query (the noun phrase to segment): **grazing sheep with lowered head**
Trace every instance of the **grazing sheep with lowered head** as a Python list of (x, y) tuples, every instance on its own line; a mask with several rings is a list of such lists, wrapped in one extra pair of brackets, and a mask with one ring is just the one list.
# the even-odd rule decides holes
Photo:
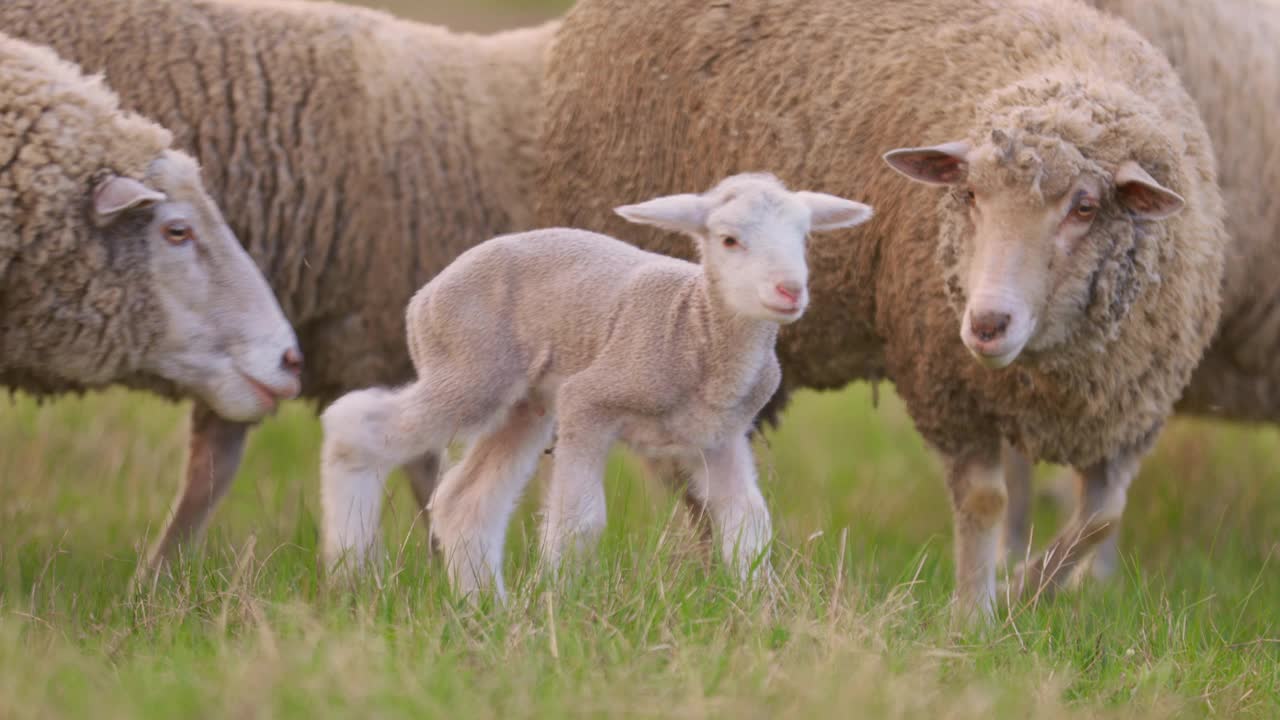
[[(553, 25), (481, 36), (455, 33), (361, 8), (320, 2), (207, 0), (6, 0), (0, 3), (0, 28), (31, 41), (46, 43), (90, 70), (104, 72), (127, 108), (153, 117), (175, 133), (177, 144), (200, 159), (213, 194), (228, 212), (228, 220), (273, 287), (307, 357), (302, 393), (322, 406), (355, 388), (407, 382), (413, 368), (404, 345), (403, 307), (418, 288), (463, 251), (495, 235), (531, 227), (530, 197), (544, 50), (552, 37)], [(249, 425), (223, 420), (199, 405), (193, 411), (191, 445), (185, 477), (173, 517), (151, 554), (159, 563), (200, 530), (236, 474)], [(424, 505), (436, 481), (436, 466), (419, 458), (406, 466), (416, 497)]]
[[(1123, 19), (1166, 54), (1201, 110), (1218, 161), (1219, 181), (1226, 210), (1225, 225), (1231, 243), (1226, 258), (1221, 320), (1215, 337), (1174, 410), (1180, 414), (1220, 418), (1249, 423), (1280, 422), (1280, 264), (1280, 201), (1280, 75), (1280, 3), (1254, 0), (1093, 0), (1092, 4)], [(1029, 540), (1031, 462), (1011, 447), (1004, 466), (1010, 491), (1006, 544), (1012, 557), (1023, 557)], [(1097, 547), (1092, 567), (1094, 577), (1108, 578), (1118, 566), (1115, 532)]]
[[(1057, 585), (1120, 516), (1133, 472), (1161, 428), (1217, 323), (1225, 238), (1211, 146), (1194, 105), (1164, 58), (1126, 26), (1076, 2), (1056, 0), (945, 0), (887, 3), (870, 0), (747, 0), (731, 3), (582, 0), (567, 15), (548, 58), (539, 223), (597, 227), (649, 249), (679, 254), (683, 249), (653, 232), (630, 231), (607, 212), (619, 199), (661, 194), (746, 167), (771, 167), (785, 182), (864, 192), (878, 216), (854, 237), (812, 248), (814, 310), (805, 322), (781, 332), (778, 349), (788, 386), (834, 389), (856, 379), (892, 379), (923, 436), (943, 455), (954, 513), (958, 616), (990, 616), (994, 610), (998, 547), (1006, 497), (999, 456), (1002, 437), (1025, 451), (1081, 469), (1088, 489), (1083, 510), (1027, 569), (1027, 585)], [(894, 147), (889, 164), (934, 191), (889, 172), (881, 156)]]
[(146, 119), (120, 110), (116, 96), (97, 78), (89, 78), (49, 49), (0, 35), (0, 385), (41, 395), (92, 389), (118, 383), (171, 395), (191, 394), (231, 421), (255, 421), (273, 409), (278, 400), (297, 394), (300, 360), (293, 333), (263, 278), (203, 189), (197, 165), (190, 157), (170, 149), (171, 134)]
[(498, 237), (466, 252), (415, 295), (407, 310), (408, 342), (419, 380), (398, 390), (368, 389), (341, 397), (323, 415), (322, 489), (325, 557), (330, 566), (345, 559), (359, 567), (373, 550), (385, 476), (405, 459), (427, 453), (437, 455), (455, 435), (477, 435), (463, 460), (446, 474), (432, 501), (432, 527), (455, 583), (467, 593), (493, 585), (502, 594), (501, 557), (508, 517), (556, 426), (557, 442), (542, 541), (543, 556), (554, 568), (568, 549), (589, 547), (606, 523), (603, 472), (608, 451), (619, 440), (642, 452), (675, 456), (693, 475), (693, 491), (706, 505), (727, 563), (745, 578), (764, 552), (770, 535), (770, 518), (759, 490), (747, 434), (754, 418), (778, 387), (780, 375), (773, 347), (779, 325), (799, 320), (807, 305), (806, 233), (855, 226), (871, 216), (868, 206), (821, 193), (789, 192), (771, 175), (746, 174), (727, 178), (703, 195), (681, 194), (616, 209), (622, 218), (694, 237), (700, 265), (640, 250), (612, 238), (580, 230), (555, 229)]

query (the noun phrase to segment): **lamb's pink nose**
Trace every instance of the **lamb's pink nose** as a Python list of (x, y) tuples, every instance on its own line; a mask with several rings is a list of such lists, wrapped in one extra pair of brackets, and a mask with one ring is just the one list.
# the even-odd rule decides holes
[(781, 296), (785, 298), (793, 304), (797, 304), (804, 289), (799, 284), (788, 282), (780, 282), (775, 285), (775, 291)]

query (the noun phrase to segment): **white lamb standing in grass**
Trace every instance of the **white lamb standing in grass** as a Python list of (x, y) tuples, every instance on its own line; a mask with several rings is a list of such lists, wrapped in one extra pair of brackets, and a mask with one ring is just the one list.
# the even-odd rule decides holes
[(445, 475), (432, 500), (432, 533), (444, 554), (453, 583), (466, 594), (492, 588), (502, 597), (501, 558), (509, 518), (555, 428), (558, 434), (541, 541), (544, 560), (554, 570), (569, 551), (592, 548), (606, 522), (603, 477), (607, 454), (619, 440), (640, 452), (675, 456), (691, 475), (690, 491), (702, 499), (720, 540), (724, 559), (744, 581), (764, 558), (772, 531), (747, 434), (753, 420), (777, 388), (781, 376), (773, 345), (780, 325), (799, 320), (808, 303), (807, 233), (850, 227), (870, 219), (870, 207), (827, 194), (789, 191), (771, 174), (741, 174), (725, 179), (705, 194), (678, 194), (615, 209), (626, 220), (691, 235), (697, 242), (701, 265), (649, 252), (604, 235), (573, 229), (551, 229), (496, 237), (466, 252), (416, 294), (407, 309), (408, 344), (418, 380), (400, 389), (368, 389), (344, 395), (323, 414), (322, 487), (324, 556), (329, 567), (361, 568), (374, 552), (385, 478), (395, 467), (425, 453), (439, 455), (455, 437), (474, 437), (463, 459)]

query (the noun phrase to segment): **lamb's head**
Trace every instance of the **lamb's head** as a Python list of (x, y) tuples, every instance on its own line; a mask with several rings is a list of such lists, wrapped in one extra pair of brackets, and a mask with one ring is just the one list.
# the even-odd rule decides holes
[(201, 183), (198, 164), (185, 154), (167, 150), (152, 162), (143, 182), (116, 174), (102, 177), (94, 188), (91, 211), (95, 229), (109, 247), (135, 249), (127, 254), (146, 261), (146, 269), (134, 277), (143, 278), (159, 327), (137, 362), (136, 373), (157, 377), (203, 399), (219, 416), (238, 421), (255, 421), (272, 411), (279, 400), (296, 396), (300, 386), (301, 357), (294, 334), (261, 273), (235, 237)]
[(855, 226), (870, 218), (873, 210), (865, 204), (822, 193), (788, 190), (773, 175), (752, 173), (729, 176), (706, 193), (673, 195), (616, 208), (616, 212), (629, 221), (685, 233), (697, 240), (699, 256), (712, 290), (730, 311), (741, 316), (785, 324), (800, 319), (808, 303), (806, 249), (807, 234)]
[(939, 255), (949, 295), (960, 316), (960, 336), (972, 355), (989, 368), (1006, 367), (1026, 351), (1034, 353), (1058, 346), (1087, 328), (1109, 338), (1145, 283), (1155, 277), (1164, 219), (1183, 208), (1183, 198), (1154, 179), (1152, 174), (1176, 178), (1176, 145), (1162, 136), (1153, 117), (1116, 108), (1119, 104), (1064, 91), (1063, 85), (1043, 85), (1010, 91), (989, 103), (977, 134), (967, 139), (929, 147), (898, 149), (884, 155), (888, 165), (914, 181), (951, 188), (941, 202)]

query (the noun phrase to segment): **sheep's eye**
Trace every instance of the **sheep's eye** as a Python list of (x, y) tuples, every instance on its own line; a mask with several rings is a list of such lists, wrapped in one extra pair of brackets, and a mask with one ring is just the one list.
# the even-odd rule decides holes
[(179, 221), (175, 221), (166, 224), (163, 228), (163, 232), (166, 240), (173, 245), (181, 245), (194, 240), (194, 234), (190, 225), (185, 222)]
[(729, 248), (735, 248), (739, 247), (739, 243), (737, 239), (732, 236), (727, 235), (722, 238), (722, 243), (724, 247)]
[(975, 192), (971, 189), (966, 189), (963, 194), (963, 198), (966, 205), (970, 207), (974, 207), (976, 203), (976, 196)]
[(1093, 219), (1097, 213), (1098, 207), (1089, 200), (1083, 200), (1076, 205), (1071, 214), (1075, 219), (1083, 221), (1089, 221)]

